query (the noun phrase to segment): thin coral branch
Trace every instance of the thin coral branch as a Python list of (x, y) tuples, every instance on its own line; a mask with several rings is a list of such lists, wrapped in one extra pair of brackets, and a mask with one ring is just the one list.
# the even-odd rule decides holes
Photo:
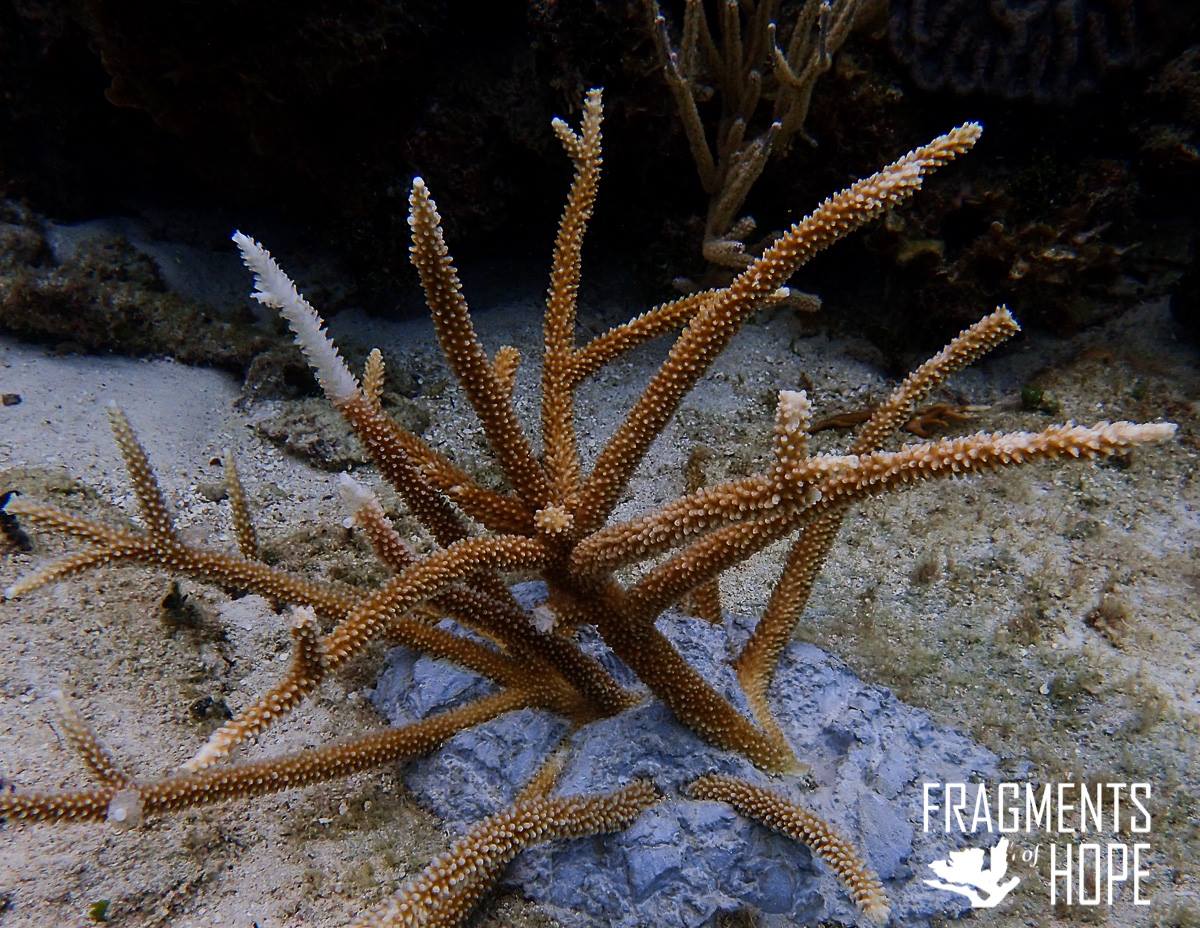
[(183, 769), (193, 772), (211, 766), (225, 757), (238, 745), (256, 736), (277, 719), (287, 714), (299, 704), (307, 693), (312, 692), (324, 678), (326, 670), (324, 656), (315, 614), (311, 609), (302, 607), (294, 610), (291, 631), (293, 642), (292, 662), (284, 677), (253, 705), (213, 733), (200, 751), (184, 765)]
[(60, 692), (57, 697), (61, 729), (68, 744), (80, 758), (93, 777), (103, 785), (120, 789), (132, 786), (133, 780), (117, 763), (108, 750), (98, 739), (91, 727), (79, 713), (66, 694)]
[(148, 458), (123, 411), (114, 405), (110, 405), (108, 411), (113, 436), (120, 452), (149, 538), (165, 547), (170, 547), (174, 541), (174, 530), (172, 521)]
[[(461, 537), (461, 527), (443, 504), (430, 493), (430, 486), (448, 497), (468, 516), (496, 532), (517, 533), (527, 530), (530, 518), (527, 509), (517, 501), (483, 488), (466, 472), (429, 447), (421, 438), (403, 428), (384, 412), (381, 401), (385, 370), (382, 354), (375, 348), (365, 363), (362, 392), (367, 408), (356, 402), (339, 405), (340, 411), (367, 447), (368, 453), (414, 511), (426, 513), (426, 522), (444, 544)], [(515, 348), (504, 346), (498, 350), (493, 366), (497, 381), (510, 400), (521, 355)]]
[(797, 622), (806, 605), (816, 579), (840, 527), (845, 510), (835, 509), (821, 514), (802, 530), (799, 538), (791, 547), (782, 572), (773, 590), (763, 614), (734, 664), (741, 686), (760, 724), (773, 729), (777, 727), (767, 701), (767, 695), (779, 658), (792, 635)]
[(724, 259), (713, 262), (728, 267), (747, 267), (754, 259), (749, 255), (739, 253), (742, 243), (724, 235), (731, 228), (751, 189), (762, 173), (773, 151), (782, 129), (782, 123), (773, 122), (762, 135), (745, 145), (740, 145), (728, 156), (731, 163), (722, 192), (711, 201), (706, 226), (706, 233), (703, 247), (706, 254), (721, 248), (735, 252), (740, 256), (727, 255)]
[(576, 545), (572, 561), (579, 572), (609, 570), (644, 559), (683, 543), (691, 536), (726, 524), (786, 509), (795, 511), (812, 501), (810, 490), (816, 481), (833, 472), (854, 465), (851, 457), (828, 455), (810, 458), (807, 454), (807, 429), (811, 418), (809, 401), (803, 392), (781, 391), (776, 417), (774, 459), (768, 472), (697, 489), (654, 512), (595, 532)]
[[(793, 543), (782, 573), (763, 614), (736, 661), (734, 669), (761, 725), (774, 726), (765, 696), (783, 650), (801, 616), (841, 524), (845, 506), (822, 513)], [(850, 449), (854, 455), (875, 450), (912, 416), (917, 404), (948, 377), (979, 358), (1019, 331), (1018, 323), (1003, 305), (959, 334), (939, 352), (911, 373), (869, 417)]]
[(223, 452), (222, 459), (224, 465), (226, 489), (230, 504), (235, 536), (239, 552), (246, 558), (252, 560), (259, 560), (259, 548), (257, 536), (246, 495), (231, 449), (226, 448)]
[[(709, 298), (720, 292), (715, 290), (699, 291), (655, 307), (624, 324), (617, 326), (594, 338), (575, 353), (571, 367), (573, 381), (577, 383), (591, 376), (623, 354), (646, 342), (675, 331), (689, 323)], [(762, 309), (785, 304), (795, 304), (797, 294), (785, 285), (761, 301), (757, 308)], [(819, 303), (805, 302), (797, 307), (808, 312), (819, 308)]]
[[(719, 578), (714, 577), (691, 592), (682, 604), (683, 610), (713, 624), (721, 624), (723, 616)], [(703, 488), (707, 482), (705, 463), (711, 458), (711, 452), (699, 446), (690, 453), (685, 469), (685, 487), (691, 493)]]
[[(468, 869), (462, 879), (442, 891), (434, 893), (434, 898), (426, 905), (415, 905), (405, 912), (400, 897), (423, 878), (432, 879), (431, 870), (439, 866), (439, 862), (453, 851), (432, 862), (422, 876), (413, 879), (387, 904), (358, 923), (370, 925), (373, 919), (385, 918), (391, 912), (401, 925), (412, 921), (425, 927), (440, 926), (451, 928), (461, 924), (478, 901), (498, 880), (511, 858), (493, 845), (480, 854), (481, 859)], [(551, 753), (514, 800), (512, 812), (518, 814), (515, 807), (524, 807), (529, 803), (544, 800), (553, 788), (565, 762), (566, 753), (561, 747)], [(462, 854), (470, 852), (461, 840), (456, 846)], [(481, 823), (476, 830), (488, 827), (487, 823)]]
[(900, 427), (910, 419), (918, 404), (951, 375), (969, 365), (1021, 330), (1006, 306), (1000, 306), (995, 311), (963, 331), (939, 352), (911, 373), (872, 414), (856, 438), (850, 452), (856, 454), (877, 450)]
[[(672, 94), (708, 200), (702, 254), (712, 266), (742, 270), (754, 260), (742, 241), (750, 230), (740, 212), (754, 184), (773, 155), (788, 149), (795, 134), (803, 134), (813, 90), (819, 78), (831, 68), (833, 54), (842, 46), (854, 23), (861, 0), (838, 0), (836, 12), (828, 1), (808, 0), (800, 5), (786, 54), (777, 46), (775, 22), (778, 4), (772, 0), (722, 0), (716, 5), (721, 46), (714, 42), (702, 1), (687, 0), (679, 51), (672, 48), (667, 26), (656, 0), (646, 0), (651, 30), (668, 88)], [(720, 114), (707, 128), (697, 101), (712, 94), (704, 79), (715, 85)], [(763, 99), (773, 100), (773, 115), (759, 113)], [(747, 141), (746, 134), (751, 123), (767, 127)]]
[(984, 433), (905, 447), (895, 452), (882, 452), (840, 458), (842, 464), (814, 484), (816, 500), (798, 511), (774, 511), (758, 519), (728, 526), (709, 533), (658, 566), (629, 590), (630, 601), (644, 614), (656, 614), (701, 583), (745, 559), (830, 510), (924, 481), (1063, 457), (1088, 459), (1122, 453), (1139, 444), (1165, 441), (1174, 435), (1176, 427), (1173, 423), (1099, 423), (1092, 428), (1070, 424), (1057, 426), (1035, 433)]
[(831, 475), (816, 485), (823, 498), (812, 507), (826, 509), (847, 501), (858, 501), (923, 480), (976, 473), (997, 468), (1065, 457), (1088, 460), (1123, 453), (1138, 445), (1164, 441), (1173, 437), (1177, 427), (1172, 423), (1102, 422), (1089, 427), (1070, 423), (1050, 427), (1039, 432), (980, 433), (907, 446), (893, 452), (875, 452), (858, 456), (856, 466)]
[(398, 573), (404, 570), (416, 560), (416, 555), (405, 541), (398, 534), (374, 493), (348, 474), (341, 474), (338, 479), (337, 489), (343, 505), (352, 520), (366, 535), (378, 560), (392, 571)]
[(6, 591), (7, 599), (26, 594), (51, 581), (87, 568), (122, 563), (138, 563), (193, 577), (228, 588), (252, 591), (272, 600), (310, 606), (319, 614), (331, 618), (341, 618), (358, 603), (359, 597), (351, 592), (295, 576), (262, 563), (237, 556), (132, 532), (112, 529), (99, 523), (71, 515), (55, 508), (15, 498), (9, 503), (8, 510), (30, 522), (94, 544), (96, 548), (64, 559), (20, 580)]
[(709, 298), (718, 291), (700, 291), (657, 306), (627, 322), (596, 337), (576, 352), (572, 362), (572, 378), (577, 383), (592, 375), (624, 353), (641, 344), (677, 330), (691, 321)]
[(731, 776), (711, 774), (694, 781), (688, 788), (689, 794), (696, 799), (726, 802), (747, 817), (794, 840), (805, 844), (830, 867), (847, 888), (854, 902), (873, 923), (881, 925), (888, 921), (890, 910), (886, 895), (877, 875), (858, 853), (857, 849), (826, 822), (809, 811), (772, 791)]
[(505, 345), (498, 349), (493, 359), (493, 370), (496, 380), (504, 394), (511, 401), (521, 360), (521, 354), (517, 348)]
[(382, 401), (382, 396), (386, 375), (386, 366), (382, 353), (378, 348), (374, 348), (369, 354), (364, 365), (361, 387), (364, 398), (374, 406), (379, 406)]
[(412, 261), (418, 272), (445, 357), (482, 424), (490, 445), (511, 485), (531, 508), (540, 508), (550, 502), (550, 490), (542, 466), (534, 457), (528, 441), (476, 335), (456, 271), (445, 244), (437, 209), (422, 179), (414, 179), (410, 199), (409, 223), (412, 233)]
[(775, 771), (794, 771), (801, 768), (788, 746), (758, 730), (692, 668), (654, 624), (648, 612), (641, 611), (614, 583), (589, 589), (585, 596), (575, 598), (571, 604), (583, 619), (596, 625), (608, 645), (683, 723), (712, 744), (741, 753), (762, 768)]
[(348, 613), (323, 640), (329, 669), (336, 668), (385, 630), (390, 619), (407, 611), (419, 603), (441, 592), (453, 583), (482, 571), (536, 568), (544, 563), (548, 555), (544, 547), (535, 540), (516, 535), (464, 539), (413, 564), (385, 584)]
[[(652, 33), (668, 87), (676, 103), (690, 149), (700, 177), (701, 184), (706, 193), (712, 194), (719, 190), (720, 181), (715, 160), (707, 140), (690, 80), (680, 70), (678, 57), (671, 47), (666, 22), (655, 0), (648, 0), (647, 7), (650, 16)], [(704, 30), (710, 46), (712, 40), (705, 25)], [(689, 67), (694, 59), (694, 54), (688, 53)], [(695, 15), (704, 16), (701, 10)]]
[(72, 554), (52, 562), (21, 578), (4, 590), (4, 600), (12, 600), (45, 586), (89, 570), (118, 563), (122, 560), (109, 549), (92, 549)]
[(239, 231), (231, 236), (240, 250), (245, 264), (254, 274), (256, 288), (252, 296), (265, 305), (280, 311), (290, 325), (298, 345), (311, 365), (326, 396), (335, 402), (346, 401), (359, 393), (358, 385), (324, 328), (325, 323), (318, 313), (300, 294), (295, 285), (265, 248), (253, 239)]
[[(575, 172), (557, 234), (544, 322), (544, 346), (542, 384), (543, 461), (557, 500), (563, 500), (573, 491), (578, 480), (579, 462), (574, 422), (575, 405), (570, 368), (574, 347), (578, 290), (582, 264), (581, 255), (584, 235), (593, 211), (600, 173), (602, 104), (600, 91), (592, 89), (586, 97), (579, 135), (568, 151), (575, 165)], [(566, 126), (559, 119), (555, 129)]]
[(622, 830), (662, 797), (649, 781), (639, 780), (622, 789), (598, 796), (543, 797), (526, 799), (476, 825), (417, 876), (406, 883), (386, 905), (354, 922), (354, 928), (400, 928), (404, 926), (450, 926), (459, 925), (505, 866), (525, 848), (549, 841)]
[(521, 692), (502, 691), (402, 728), (394, 728), (284, 756), (174, 776), (159, 781), (120, 788), (110, 785), (84, 790), (53, 793), (0, 792), (0, 818), (20, 822), (100, 822), (108, 818), (115, 799), (132, 799), (139, 817), (152, 817), (196, 807), (259, 796), (343, 777), (427, 753), (458, 732), (527, 705), (528, 697)]

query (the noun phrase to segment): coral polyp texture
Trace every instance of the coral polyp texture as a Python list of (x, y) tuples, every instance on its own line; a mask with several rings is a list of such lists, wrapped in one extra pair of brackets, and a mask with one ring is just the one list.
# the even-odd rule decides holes
[[(424, 756), (484, 724), (510, 721), (506, 742), (544, 743), (545, 757), (519, 771), (506, 808), (488, 813), (383, 906), (360, 914), (360, 926), (459, 924), (520, 852), (532, 845), (641, 827), (650, 809), (683, 799), (807, 845), (867, 920), (887, 922), (898, 862), (871, 860), (871, 836), (831, 825), (791, 796), (810, 756), (801, 716), (773, 711), (773, 685), (802, 686), (814, 654), (788, 643), (846, 513), (858, 503), (923, 482), (1047, 460), (1099, 459), (1172, 436), (1172, 423), (1063, 424), (1037, 432), (981, 433), (885, 449), (933, 388), (1019, 330), (1005, 307), (984, 316), (906, 378), (868, 418), (845, 454), (810, 454), (811, 401), (803, 390), (779, 392), (771, 459), (755, 474), (706, 486), (628, 520), (612, 519), (629, 481), (685, 397), (756, 309), (787, 299), (787, 280), (813, 255), (917, 193), (926, 176), (973, 147), (981, 127), (960, 126), (828, 199), (781, 235), (728, 285), (660, 305), (580, 346), (575, 339), (583, 237), (596, 197), (601, 161), (601, 94), (590, 91), (577, 132), (558, 119), (553, 126), (576, 170), (556, 238), (544, 324), (539, 441), (516, 413), (512, 397), (520, 356), (507, 346), (488, 356), (475, 330), (429, 189), (418, 177), (409, 194), (412, 252), (443, 354), (479, 421), (507, 487), (487, 486), (391, 419), (380, 404), (385, 361), (373, 351), (360, 379), (349, 370), (318, 315), (267, 251), (248, 235), (233, 236), (255, 280), (254, 297), (284, 316), (325, 393), (428, 536), (415, 545), (399, 535), (370, 488), (347, 476), (338, 483), (344, 503), (391, 578), (366, 590), (307, 579), (263, 562), (237, 471), (226, 456), (237, 552), (198, 546), (177, 530), (145, 451), (119, 408), (110, 410), (111, 424), (140, 508), (140, 525), (118, 529), (24, 498), (9, 498), (6, 513), (31, 528), (80, 540), (84, 548), (19, 580), (5, 594), (17, 598), (68, 575), (116, 564), (144, 564), (291, 607), (292, 660), (277, 682), (198, 746), (184, 769), (156, 778), (120, 769), (81, 716), (64, 702), (64, 731), (98, 785), (58, 794), (18, 789), (0, 795), (0, 817), (15, 823), (95, 822), (128, 829), (156, 815), (303, 786)], [(463, 669), (489, 684), (405, 724), (275, 757), (235, 760), (234, 752), (310, 699), (344, 665), (379, 640)], [(581, 456), (575, 395), (582, 381), (635, 346), (678, 330), (666, 358), (600, 451), (588, 462)], [(670, 611), (752, 556), (790, 538), (785, 563), (764, 614), (750, 628), (681, 622)], [(696, 770), (643, 759), (603, 789), (580, 788), (578, 735), (633, 719), (633, 732), (679, 729)], [(874, 779), (903, 781), (884, 738), (872, 741), (864, 731), (853, 737), (878, 749)], [(542, 596), (517, 596), (510, 581), (540, 579)], [(875, 692), (858, 701), (879, 711), (886, 699)], [(819, 761), (812, 776), (839, 769)]]

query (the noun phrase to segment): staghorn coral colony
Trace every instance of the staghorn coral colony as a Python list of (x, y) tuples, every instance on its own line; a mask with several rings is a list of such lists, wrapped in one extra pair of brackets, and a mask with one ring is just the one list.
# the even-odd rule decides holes
[[(547, 708), (577, 727), (620, 713), (646, 696), (623, 687), (578, 641), (587, 625), (687, 729), (771, 773), (802, 769), (805, 745), (791, 743), (772, 715), (770, 690), (776, 667), (847, 513), (855, 504), (920, 482), (1046, 460), (1101, 458), (1174, 435), (1173, 423), (1069, 423), (1034, 432), (986, 433), (884, 448), (936, 385), (1019, 331), (1003, 306), (987, 315), (909, 375), (867, 419), (844, 454), (810, 454), (811, 405), (805, 391), (779, 392), (771, 460), (759, 473), (706, 486), (626, 521), (611, 520), (621, 493), (682, 400), (754, 311), (788, 299), (787, 280), (813, 255), (917, 193), (928, 174), (972, 148), (982, 130), (972, 123), (953, 130), (831, 197), (766, 248), (730, 284), (661, 305), (579, 346), (575, 320), (583, 237), (595, 201), (601, 161), (601, 94), (591, 91), (577, 132), (555, 119), (554, 129), (576, 168), (555, 245), (544, 323), (540, 449), (514, 411), (512, 392), (521, 357), (506, 347), (488, 357), (476, 334), (431, 194), (419, 177), (409, 195), (412, 254), (446, 361), (480, 422), (508, 487), (490, 489), (387, 416), (381, 404), (384, 358), (373, 351), (359, 379), (348, 369), (316, 313), (266, 250), (241, 232), (233, 236), (257, 284), (254, 296), (286, 317), (321, 386), (434, 543), (423, 555), (399, 535), (372, 492), (347, 476), (339, 484), (352, 517), (392, 576), (372, 589), (309, 580), (264, 563), (237, 471), (226, 461), (239, 552), (217, 551), (188, 541), (177, 531), (146, 454), (121, 410), (111, 409), (111, 424), (140, 507), (140, 526), (117, 529), (25, 498), (8, 499), (6, 513), (32, 529), (78, 539), (84, 548), (23, 578), (5, 592), (11, 599), (83, 570), (137, 562), (292, 606), (292, 660), (278, 682), (198, 747), (185, 769), (150, 779), (123, 770), (64, 697), (63, 732), (99, 785), (72, 792), (35, 792), (26, 785), (0, 796), (0, 817), (20, 823), (94, 822), (129, 828), (151, 817), (222, 801), (242, 800), (391, 764), (431, 751), (459, 731), (523, 707)], [(540, 842), (622, 829), (662, 797), (656, 784), (639, 779), (609, 794), (566, 797), (554, 793), (563, 756), (553, 752), (511, 807), (477, 824), (381, 907), (360, 914), (356, 926), (459, 924), (521, 849)], [(460, 665), (496, 683), (495, 692), (413, 723), (275, 757), (235, 761), (233, 752), (310, 699), (329, 677), (375, 641), (393, 642)], [(770, 602), (732, 663), (753, 717), (744, 715), (697, 673), (654, 624), (660, 614), (771, 544), (786, 538), (791, 545)], [(809, 845), (837, 874), (869, 920), (888, 920), (888, 897), (854, 841), (783, 797), (741, 780), (709, 775), (688, 787), (694, 797), (727, 802), (738, 811)], [(589, 468), (580, 458), (575, 393), (581, 382), (638, 344), (680, 330), (666, 358)], [(532, 612), (521, 608), (506, 584), (512, 575), (541, 577), (550, 598)], [(436, 623), (445, 615), (474, 634), (461, 636)]]

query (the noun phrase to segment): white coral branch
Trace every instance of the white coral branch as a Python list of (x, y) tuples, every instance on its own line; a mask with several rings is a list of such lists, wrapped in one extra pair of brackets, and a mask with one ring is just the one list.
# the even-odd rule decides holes
[(324, 327), (323, 319), (298, 291), (294, 283), (283, 271), (268, 251), (252, 238), (236, 230), (232, 238), (240, 249), (244, 263), (255, 275), (255, 289), (251, 295), (265, 305), (279, 310), (289, 324), (297, 343), (312, 367), (324, 392), (331, 402), (343, 403), (357, 395), (359, 387)]

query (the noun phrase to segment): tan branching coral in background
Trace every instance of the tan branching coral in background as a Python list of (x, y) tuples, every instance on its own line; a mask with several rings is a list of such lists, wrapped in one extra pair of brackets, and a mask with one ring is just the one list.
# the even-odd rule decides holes
[[(751, 265), (755, 256), (747, 251), (746, 242), (756, 229), (754, 217), (740, 214), (747, 197), (770, 159), (788, 153), (796, 136), (811, 142), (804, 130), (815, 86), (852, 30), (862, 0), (806, 0), (800, 4), (784, 48), (778, 24), (779, 0), (717, 0), (718, 29), (711, 28), (703, 0), (686, 0), (679, 47), (672, 46), (667, 22), (656, 0), (645, 0), (656, 48), (665, 79), (674, 100), (708, 203), (702, 248), (703, 257), (712, 265), (741, 270)], [(720, 101), (717, 114), (707, 121), (700, 111), (715, 98)]]
[[(556, 712), (577, 726), (621, 712), (644, 695), (627, 691), (580, 645), (576, 631), (586, 623), (688, 729), (770, 772), (801, 769), (804, 745), (792, 745), (773, 718), (767, 693), (776, 667), (849, 506), (918, 482), (1046, 459), (1099, 457), (1172, 436), (1173, 424), (1061, 425), (1035, 433), (982, 433), (882, 450), (933, 388), (1018, 330), (1004, 307), (965, 331), (904, 381), (868, 419), (847, 454), (815, 454), (808, 447), (813, 405), (803, 391), (780, 391), (771, 458), (760, 472), (707, 486), (696, 476), (684, 496), (652, 512), (612, 524), (612, 514), (632, 476), (685, 397), (757, 307), (788, 298), (787, 281), (814, 254), (916, 193), (929, 173), (973, 147), (981, 128), (965, 124), (831, 197), (781, 235), (727, 286), (666, 303), (578, 347), (574, 339), (582, 241), (600, 177), (601, 97), (588, 93), (580, 132), (554, 124), (576, 170), (557, 238), (546, 310), (540, 448), (514, 410), (513, 391), (521, 356), (510, 347), (488, 356), (475, 331), (433, 199), (419, 177), (409, 197), (412, 252), (441, 347), (507, 480), (508, 489), (491, 490), (387, 416), (380, 403), (385, 362), (372, 351), (360, 382), (348, 369), (317, 315), (264, 247), (239, 232), (234, 237), (255, 279), (255, 297), (284, 315), (323, 389), (433, 543), (422, 555), (399, 536), (370, 489), (346, 476), (338, 484), (345, 506), (390, 576), (373, 590), (310, 581), (261, 562), (247, 503), (231, 456), (226, 461), (239, 554), (213, 551), (179, 537), (145, 453), (124, 415), (113, 408), (111, 423), (139, 504), (140, 527), (114, 528), (25, 499), (9, 499), (7, 513), (33, 526), (83, 542), (84, 550), (39, 570), (6, 591), (10, 599), (89, 568), (135, 562), (292, 605), (293, 657), (281, 680), (210, 737), (181, 772), (145, 782), (123, 772), (73, 709), (65, 709), (65, 732), (100, 785), (72, 792), (0, 794), (0, 816), (19, 821), (110, 821), (126, 825), (179, 809), (288, 789), (401, 761), (434, 749), (455, 733), (510, 711), (531, 706)], [(234, 754), (309, 697), (373, 641), (391, 642), (456, 663), (496, 683), (497, 692), (413, 724), (276, 758), (236, 761)], [(537, 841), (622, 828), (657, 797), (652, 785), (639, 782), (609, 796), (554, 798), (552, 763), (511, 807), (479, 824), (363, 925), (456, 924), (521, 849)], [(703, 678), (654, 625), (664, 610), (689, 597), (710, 597), (722, 573), (785, 537), (793, 544), (770, 604), (734, 664), (756, 718), (747, 718)], [(634, 345), (682, 329), (649, 384), (590, 465), (581, 458), (576, 432), (576, 390), (581, 382)], [(695, 795), (728, 800), (744, 812), (809, 844), (830, 863), (868, 916), (886, 917), (883, 891), (851, 846), (823, 823), (749, 784), (711, 778), (694, 786)], [(532, 612), (520, 607), (506, 585), (511, 574), (542, 577), (550, 597)], [(444, 615), (477, 634), (470, 638), (434, 624)], [(727, 38), (726, 63), (752, 59)], [(636, 583), (620, 573), (628, 565), (644, 566)], [(764, 21), (752, 41), (775, 43)]]

